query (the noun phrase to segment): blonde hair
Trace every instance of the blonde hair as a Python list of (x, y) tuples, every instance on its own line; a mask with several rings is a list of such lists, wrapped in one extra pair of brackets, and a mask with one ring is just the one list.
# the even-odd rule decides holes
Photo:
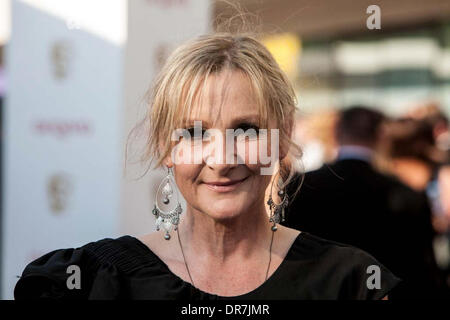
[(297, 102), (293, 87), (268, 50), (256, 38), (249, 34), (214, 33), (216, 34), (201, 36), (178, 47), (170, 56), (156, 78), (152, 87), (148, 93), (148, 105), (147, 114), (138, 126), (144, 124), (149, 126), (149, 131), (146, 137), (145, 149), (140, 161), (150, 161), (150, 166), (156, 160), (155, 168), (161, 167), (165, 158), (170, 154), (172, 146), (171, 135), (174, 130), (185, 125), (184, 121), (190, 114), (192, 105), (201, 93), (209, 76), (218, 74), (222, 71), (239, 71), (246, 75), (250, 82), (257, 100), (260, 113), (260, 124), (267, 129), (268, 119), (275, 119), (280, 135), (280, 145), (288, 150), (285, 158), (280, 163), (280, 174), (283, 187), (287, 185), (296, 171), (300, 171), (298, 166), (302, 153), (301, 149), (290, 137), (293, 129)]

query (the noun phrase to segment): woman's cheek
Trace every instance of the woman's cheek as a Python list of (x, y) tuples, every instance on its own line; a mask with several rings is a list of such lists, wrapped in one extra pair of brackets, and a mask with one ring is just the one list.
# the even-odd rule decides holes
[(238, 140), (236, 144), (236, 153), (237, 157), (241, 162), (239, 163), (244, 163), (249, 166), (264, 167), (269, 167), (273, 165), (276, 160), (271, 158), (274, 153), (271, 146), (276, 147), (276, 141), (270, 141), (265, 135), (255, 139)]
[(171, 155), (172, 161), (176, 164), (202, 164), (202, 141), (198, 141), (194, 139), (190, 140), (192, 141), (187, 140), (183, 140), (178, 143), (173, 147)]
[(236, 144), (236, 155), (240, 162), (238, 163), (249, 165), (256, 165), (259, 163), (258, 148), (258, 143), (256, 139), (252, 140), (237, 139)]

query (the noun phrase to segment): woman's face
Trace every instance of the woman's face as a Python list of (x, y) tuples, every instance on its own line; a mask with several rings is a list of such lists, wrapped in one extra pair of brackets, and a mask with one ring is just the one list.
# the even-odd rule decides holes
[[(271, 131), (267, 130), (267, 134), (258, 135), (259, 129), (267, 129), (274, 128), (275, 121), (269, 121), (269, 128), (258, 128), (259, 112), (256, 100), (252, 93), (250, 81), (240, 72), (236, 71), (220, 73), (209, 78), (206, 84), (204, 98), (194, 104), (189, 120), (191, 124), (186, 127), (191, 135), (194, 135), (194, 121), (201, 121), (203, 138), (195, 139), (181, 138), (175, 153), (179, 158), (172, 156), (167, 158), (167, 164), (173, 167), (176, 182), (189, 207), (197, 210), (217, 220), (231, 219), (243, 214), (264, 208), (264, 199), (265, 191), (272, 176), (265, 174), (261, 174), (261, 167), (270, 167), (270, 163), (261, 164), (258, 145), (263, 138), (267, 141), (267, 145), (262, 148), (264, 155), (271, 156)], [(234, 146), (226, 146), (226, 129), (238, 129), (254, 131), (257, 135), (251, 134), (246, 139), (243, 134), (232, 136)], [(215, 137), (214, 132), (222, 137), (223, 145), (213, 143)], [(182, 159), (188, 159), (187, 155), (191, 156), (191, 163), (180, 163)], [(210, 135), (204, 132), (209, 129), (213, 129), (214, 133)], [(202, 156), (201, 161), (193, 162), (196, 156)], [(210, 137), (211, 141), (205, 141), (205, 137)], [(230, 158), (234, 161), (225, 161)]]

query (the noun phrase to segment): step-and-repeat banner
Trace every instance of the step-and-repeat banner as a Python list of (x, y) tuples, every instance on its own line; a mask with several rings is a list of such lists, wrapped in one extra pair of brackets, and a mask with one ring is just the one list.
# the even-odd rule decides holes
[(2, 299), (13, 299), (13, 288), (25, 266), (31, 261), (52, 250), (80, 246), (88, 242), (124, 234), (136, 234), (152, 231), (151, 209), (154, 185), (159, 183), (159, 173), (149, 172), (146, 177), (138, 182), (123, 177), (124, 145), (128, 132), (142, 114), (139, 103), (164, 58), (179, 42), (208, 31), (211, 11), (209, 0), (99, 0), (91, 1), (69, 0), (14, 0), (11, 6), (11, 35), (6, 47), (6, 71), (7, 87), (4, 115), (3, 194), (2, 221)]

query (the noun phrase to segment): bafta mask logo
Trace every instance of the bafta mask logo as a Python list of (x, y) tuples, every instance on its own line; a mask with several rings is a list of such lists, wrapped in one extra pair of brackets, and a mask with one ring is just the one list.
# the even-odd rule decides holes
[(48, 181), (47, 188), (49, 201), (49, 205), (51, 210), (54, 214), (60, 214), (68, 207), (69, 198), (73, 188), (72, 184), (71, 179), (67, 174), (62, 173), (58, 173), (51, 176)]
[(71, 44), (67, 41), (63, 40), (59, 40), (52, 44), (50, 55), (51, 57), (52, 72), (54, 77), (58, 80), (62, 80), (67, 78), (70, 68), (71, 61), (73, 57), (73, 48)]
[(162, 43), (158, 45), (154, 51), (154, 66), (156, 70), (156, 71), (160, 71), (165, 63), (169, 55), (171, 50), (169, 45)]

